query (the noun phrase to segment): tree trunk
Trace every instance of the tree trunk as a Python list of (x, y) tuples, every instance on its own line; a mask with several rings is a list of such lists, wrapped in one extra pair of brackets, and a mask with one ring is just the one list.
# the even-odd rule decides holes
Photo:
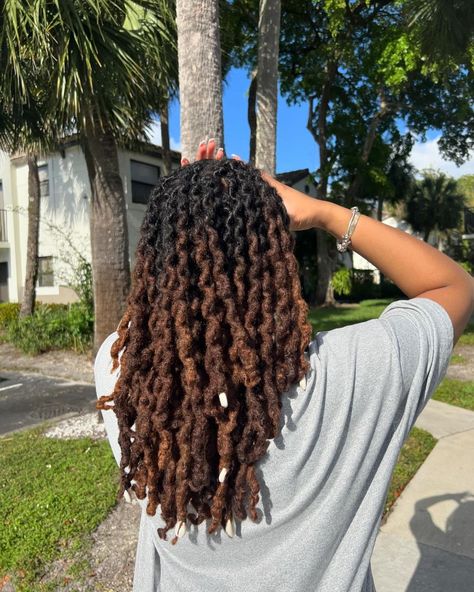
[(276, 139), (277, 117), (278, 76), (279, 41), (280, 31), (281, 0), (260, 0), (258, 35), (258, 63), (257, 94), (256, 98), (257, 112), (256, 155), (255, 159), (256, 167), (264, 169), (273, 176), (276, 171)]
[(130, 273), (128, 233), (125, 198), (119, 168), (117, 147), (113, 135), (108, 131), (102, 132), (90, 130), (82, 141), (91, 187), (90, 225), (92, 259), (95, 325), (94, 340), (94, 350), (96, 351), (105, 338), (115, 330), (124, 312), (130, 287)]
[(171, 174), (172, 170), (172, 162), (170, 146), (169, 127), (169, 115), (168, 102), (167, 102), (160, 111), (159, 115), (160, 119), (161, 134), (162, 148), (162, 152), (163, 174), (167, 175)]
[(28, 154), (27, 158), (28, 170), (28, 222), (27, 253), (24, 290), (22, 303), (20, 311), (20, 317), (25, 317), (34, 314), (36, 294), (36, 285), (38, 277), (39, 230), (40, 222), (40, 204), (41, 200), (40, 189), (40, 185), (37, 162), (37, 156)]
[(317, 230), (317, 253), (318, 279), (315, 296), (317, 305), (334, 306), (336, 302), (334, 295), (334, 291), (331, 282), (332, 276), (335, 270), (336, 256), (333, 252), (332, 254), (328, 245), (328, 234), (321, 230)]
[(192, 160), (201, 141), (214, 137), (218, 147), (224, 147), (222, 100), (222, 83), (219, 20), (219, 0), (177, 0), (176, 6), (177, 16), (178, 48), (182, 156)]
[(251, 165), (255, 166), (256, 146), (256, 128), (257, 124), (256, 107), (257, 79), (257, 72), (255, 69), (252, 73), (251, 83), (249, 88), (248, 105), (248, 120), (250, 131), (249, 161)]

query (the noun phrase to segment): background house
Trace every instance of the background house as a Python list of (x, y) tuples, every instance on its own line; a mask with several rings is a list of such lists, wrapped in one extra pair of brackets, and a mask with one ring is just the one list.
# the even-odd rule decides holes
[[(41, 215), (39, 249), (39, 269), (37, 299), (43, 302), (68, 303), (78, 298), (68, 284), (75, 249), (91, 261), (90, 247), (89, 214), (91, 192), (84, 155), (76, 138), (72, 137), (64, 142), (60, 151), (51, 154), (38, 162), (41, 192)], [(28, 223), (27, 219), (28, 197), (28, 167), (24, 156), (13, 157), (0, 151), (0, 301), (21, 302), (25, 276)], [(161, 147), (144, 143), (139, 146), (139, 151), (119, 149), (119, 163), (126, 199), (130, 252), (131, 260), (137, 244), (139, 232), (149, 194), (162, 172), (163, 167)], [(308, 168), (277, 175), (280, 180), (304, 192), (314, 195), (314, 187), (310, 182)], [(181, 153), (172, 150), (172, 169), (179, 168)]]

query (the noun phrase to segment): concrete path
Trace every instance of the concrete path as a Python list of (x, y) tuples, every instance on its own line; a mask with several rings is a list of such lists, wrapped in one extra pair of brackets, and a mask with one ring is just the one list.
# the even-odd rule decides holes
[(431, 400), (415, 425), (431, 433), (438, 439), (438, 443), (400, 497), (386, 523), (380, 530), (372, 560), (372, 566), (377, 592), (474, 592), (474, 412)]
[(94, 410), (96, 398), (94, 386), (92, 385), (45, 377), (35, 374), (2, 371), (0, 373), (0, 435), (28, 427), (43, 423), (47, 420), (55, 420)]

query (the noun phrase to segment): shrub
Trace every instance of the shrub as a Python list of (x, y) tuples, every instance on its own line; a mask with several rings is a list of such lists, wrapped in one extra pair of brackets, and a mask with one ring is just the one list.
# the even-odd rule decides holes
[(352, 282), (351, 273), (348, 268), (343, 267), (336, 271), (331, 278), (331, 282), (335, 293), (339, 295), (348, 296), (351, 294), (352, 288)]
[(8, 328), (8, 326), (15, 322), (18, 318), (20, 307), (20, 303), (6, 302), (4, 303), (0, 303), (0, 330), (4, 330)]
[(82, 302), (69, 305), (38, 304), (33, 315), (25, 318), (18, 318), (7, 327), (5, 339), (26, 353), (34, 355), (53, 349), (71, 349), (75, 351), (83, 352), (90, 347), (93, 333), (93, 318), (87, 307)]

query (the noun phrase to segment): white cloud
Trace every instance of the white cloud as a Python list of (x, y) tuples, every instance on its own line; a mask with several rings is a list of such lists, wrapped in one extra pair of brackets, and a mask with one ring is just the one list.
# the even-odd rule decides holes
[(458, 168), (454, 162), (445, 160), (441, 157), (438, 145), (439, 136), (431, 140), (424, 142), (416, 142), (413, 147), (410, 156), (410, 162), (419, 170), (431, 168), (439, 170), (448, 175), (457, 178), (466, 174), (474, 174), (474, 149), (470, 154), (470, 159)]
[[(161, 146), (161, 125), (158, 120), (154, 120), (147, 133), (148, 140), (152, 143), (156, 145)], [(181, 151), (181, 142), (170, 136), (170, 148), (177, 151)]]

